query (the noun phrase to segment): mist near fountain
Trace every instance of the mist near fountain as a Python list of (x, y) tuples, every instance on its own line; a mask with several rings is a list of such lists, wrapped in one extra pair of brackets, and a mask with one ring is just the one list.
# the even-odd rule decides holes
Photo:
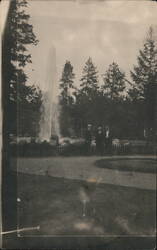
[(41, 112), (40, 128), (39, 135), (39, 140), (42, 141), (50, 141), (50, 139), (52, 135), (56, 135), (60, 137), (59, 116), (59, 111), (58, 88), (57, 79), (56, 74), (57, 76), (56, 61), (56, 52), (54, 47), (51, 47), (50, 51), (49, 52), (47, 64), (47, 75), (44, 88), (46, 89), (43, 93), (43, 97), (42, 104), (40, 112)]

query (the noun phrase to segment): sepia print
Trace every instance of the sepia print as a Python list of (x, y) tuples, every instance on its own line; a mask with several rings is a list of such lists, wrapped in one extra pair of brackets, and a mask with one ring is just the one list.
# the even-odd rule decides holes
[(141, 1), (65, 0), (3, 0), (1, 6), (3, 15), (2, 36), (2, 104), (3, 116), (2, 181), (2, 247), (6, 249), (73, 249), (136, 250), (155, 249), (156, 243), (156, 180), (157, 158), (157, 7), (156, 1)]

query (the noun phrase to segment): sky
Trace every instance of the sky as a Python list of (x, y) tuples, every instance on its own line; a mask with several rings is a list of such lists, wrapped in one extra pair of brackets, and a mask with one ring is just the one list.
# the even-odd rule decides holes
[(157, 20), (156, 16), (157, 10), (157, 3), (152, 1), (132, 0), (115, 1), (73, 0), (69, 1), (63, 0), (53, 1), (55, 0), (28, 0), (29, 4), (26, 10), (31, 16), (30, 23), (33, 25), (35, 33), (39, 42), (37, 46), (29, 46), (28, 48), (32, 56), (33, 63), (28, 66), (26, 70), (29, 77), (29, 83), (39, 85), (43, 89), (47, 88), (46, 80), (49, 72), (47, 65), (51, 62), (48, 56), (52, 48), (55, 48), (57, 72), (57, 85), (59, 82), (65, 62), (69, 60), (74, 68), (74, 72), (76, 76), (75, 85), (79, 86), (83, 67), (90, 55), (99, 72), (99, 80), (102, 84), (102, 75), (113, 61), (118, 63), (121, 69), (126, 72), (127, 79), (131, 79), (129, 73), (136, 61), (139, 49), (142, 48), (146, 34), (150, 25), (157, 27)]

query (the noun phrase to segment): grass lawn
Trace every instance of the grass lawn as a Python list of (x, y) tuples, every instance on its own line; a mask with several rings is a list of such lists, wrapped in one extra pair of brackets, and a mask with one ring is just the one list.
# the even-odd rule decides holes
[[(155, 191), (143, 190), (132, 188), (103, 184), (88, 183), (84, 181), (69, 180), (62, 178), (56, 178), (48, 176), (44, 176), (23, 174), (18, 174), (18, 197), (22, 200), (18, 204), (19, 227), (31, 227), (40, 225), (40, 231), (36, 231), (21, 233), (24, 235), (28, 235), (32, 234), (39, 235), (105, 235), (133, 235), (137, 236), (142, 235), (155, 235), (155, 211), (156, 213), (155, 200), (156, 196)], [(86, 206), (84, 206), (82, 200), (86, 199)]]
[(123, 171), (130, 171), (148, 173), (156, 173), (157, 171), (157, 161), (154, 159), (140, 159), (136, 158), (132, 159), (122, 158), (121, 159), (119, 158), (117, 162), (117, 159), (105, 159), (97, 160), (95, 163), (95, 164), (97, 167), (111, 169)]

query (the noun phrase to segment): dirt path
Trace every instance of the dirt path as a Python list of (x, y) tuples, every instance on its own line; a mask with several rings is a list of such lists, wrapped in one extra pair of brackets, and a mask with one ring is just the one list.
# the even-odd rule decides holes
[[(61, 157), (39, 158), (19, 158), (17, 162), (18, 172), (30, 174), (41, 175), (47, 175), (55, 177), (62, 177), (68, 179), (74, 179), (87, 181), (101, 183), (111, 184), (123, 186), (141, 188), (139, 189), (156, 190), (156, 176), (155, 174), (135, 172), (131, 171), (123, 171), (107, 169), (97, 168), (94, 164), (96, 160), (102, 159), (103, 158), (94, 156), (92, 157)], [(138, 158), (144, 159), (144, 156)], [(129, 158), (136, 157), (134, 156)], [(110, 157), (105, 157), (108, 158)], [(118, 156), (117, 159), (118, 161)]]

